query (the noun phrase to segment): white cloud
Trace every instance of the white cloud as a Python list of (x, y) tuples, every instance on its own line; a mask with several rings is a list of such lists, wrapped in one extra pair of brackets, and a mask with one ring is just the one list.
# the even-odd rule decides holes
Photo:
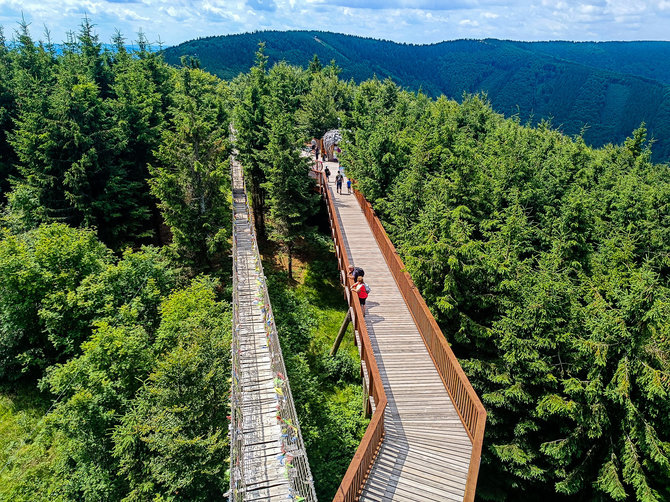
[(124, 19), (138, 21), (143, 21), (147, 22), (152, 20), (150, 17), (140, 15), (136, 11), (129, 9), (123, 8), (118, 11), (119, 19)]
[(41, 35), (43, 23), (49, 26), (55, 40), (63, 40), (68, 29), (76, 31), (84, 15), (88, 15), (98, 30), (101, 40), (108, 41), (117, 27), (125, 34), (136, 33), (141, 26), (150, 38), (161, 36), (166, 43), (173, 44), (200, 36), (215, 35), (260, 29), (282, 29), (325, 30), (416, 43), (432, 43), (448, 38), (499, 38), (529, 40), (548, 39), (599, 40), (628, 39), (668, 39), (668, 22), (670, 15), (670, 0), (341, 0), (173, 0), (169, 2), (162, 0), (0, 0), (0, 21), (9, 37), (24, 12), (36, 39)]
[(579, 5), (578, 9), (581, 13), (586, 14), (593, 14), (598, 13), (602, 11), (601, 7), (589, 4), (581, 4), (583, 5)]

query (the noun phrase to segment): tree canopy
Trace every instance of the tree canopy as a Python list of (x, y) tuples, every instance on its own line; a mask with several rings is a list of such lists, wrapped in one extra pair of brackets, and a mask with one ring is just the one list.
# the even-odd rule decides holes
[[(486, 93), (495, 111), (536, 125), (547, 119), (567, 135), (582, 135), (586, 143), (595, 147), (622, 142), (642, 121), (646, 122), (651, 137), (655, 139), (654, 160), (664, 162), (670, 160), (670, 41), (596, 42), (521, 42), (491, 39), (475, 40), (453, 40), (424, 45), (408, 44), (329, 32), (328, 31), (267, 31), (206, 37), (184, 42), (165, 50), (166, 61), (176, 65), (183, 55), (197, 55), (204, 69), (226, 79), (232, 79), (241, 73), (246, 73), (254, 63), (254, 53), (259, 42), (264, 42), (269, 67), (282, 61), (305, 68), (314, 68), (314, 54), (320, 63), (334, 60), (341, 69), (340, 78), (360, 84), (373, 78), (390, 79), (402, 88), (421, 92), (435, 99), (441, 95), (460, 101), (464, 93)], [(322, 95), (323, 102), (330, 98)]]
[[(622, 145), (592, 150), (579, 138), (571, 139), (543, 124), (536, 129), (502, 117), (480, 96), (468, 96), (461, 105), (443, 98), (433, 102), (393, 88), (395, 84), (376, 82), (360, 85), (355, 95), (350, 127), (346, 128), (343, 161), (380, 215), (405, 264), (444, 331), (487, 410), (488, 422), (478, 492), (483, 500), (568, 497), (572, 500), (622, 500), (659, 501), (667, 498), (670, 472), (668, 332), (668, 235), (670, 219), (670, 176), (666, 166), (653, 164), (644, 126)], [(374, 110), (375, 121), (366, 120), (366, 110)]]
[[(254, 68), (227, 83), (206, 72), (196, 58), (184, 58), (181, 68), (169, 67), (140, 34), (137, 50), (127, 50), (121, 33), (103, 47), (87, 18), (63, 47), (33, 41), (24, 21), (10, 45), (0, 33), (0, 327), (0, 404), (19, 393), (38, 398), (32, 431), (0, 429), (0, 500), (208, 500), (224, 497), (227, 486), (231, 316), (230, 243), (231, 227), (229, 157), (234, 153), (244, 168), (259, 235), (288, 372), (320, 496), (332, 495), (364, 430), (356, 352), (328, 359), (325, 330), (336, 330), (346, 308), (337, 297), (338, 278), (328, 236), (317, 229), (325, 220), (302, 147), (331, 127), (342, 126), (341, 162), (371, 203), (489, 413), (477, 494), (480, 500), (662, 501), (670, 499), (670, 170), (654, 161), (654, 124), (636, 124), (619, 143), (592, 149), (585, 135), (567, 136), (542, 119), (535, 124), (497, 114), (485, 94), (465, 94), (460, 101), (404, 90), (384, 74), (357, 84), (319, 52), (302, 61), (307, 69), (284, 62), (270, 66), (267, 46), (259, 46)], [(595, 97), (582, 88), (574, 105), (596, 114)], [(488, 46), (514, 56), (522, 46), (493, 41)], [(461, 59), (472, 41), (460, 41), (450, 56)], [(543, 46), (543, 52), (569, 53), (572, 48)], [(499, 69), (519, 62), (502, 60), (487, 65)]]

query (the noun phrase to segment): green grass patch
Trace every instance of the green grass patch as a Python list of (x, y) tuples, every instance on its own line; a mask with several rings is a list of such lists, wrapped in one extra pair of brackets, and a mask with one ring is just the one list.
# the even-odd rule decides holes
[(35, 389), (26, 385), (11, 391), (0, 389), (0, 501), (9, 501), (16, 502), (42, 500), (58, 500), (53, 494), (52, 469), (55, 458), (55, 452), (51, 445), (51, 441), (43, 419), (51, 401)]

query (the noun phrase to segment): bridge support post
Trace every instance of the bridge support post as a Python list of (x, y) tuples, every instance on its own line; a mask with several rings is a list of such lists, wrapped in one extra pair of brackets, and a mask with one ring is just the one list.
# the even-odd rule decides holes
[(370, 400), (371, 399), (369, 393), (369, 392), (366, 388), (364, 394), (363, 410), (364, 416), (369, 419), (372, 414), (372, 404)]
[(342, 340), (346, 332), (346, 330), (351, 320), (351, 308), (350, 306), (332, 347), (329, 356), (334, 357), (338, 350)]

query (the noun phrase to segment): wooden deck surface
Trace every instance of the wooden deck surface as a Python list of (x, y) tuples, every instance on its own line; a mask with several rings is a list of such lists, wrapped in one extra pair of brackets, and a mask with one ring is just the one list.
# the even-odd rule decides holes
[(455, 409), (400, 292), (354, 195), (348, 195), (345, 181), (342, 196), (336, 193), (334, 180), (337, 170), (337, 163), (326, 163), (331, 172), (330, 187), (339, 217), (350, 263), (365, 269), (365, 282), (372, 288), (367, 303), (366, 323), (388, 399), (385, 415), (386, 435), (361, 496), (363, 501), (463, 501), (472, 446), (466, 431)]

